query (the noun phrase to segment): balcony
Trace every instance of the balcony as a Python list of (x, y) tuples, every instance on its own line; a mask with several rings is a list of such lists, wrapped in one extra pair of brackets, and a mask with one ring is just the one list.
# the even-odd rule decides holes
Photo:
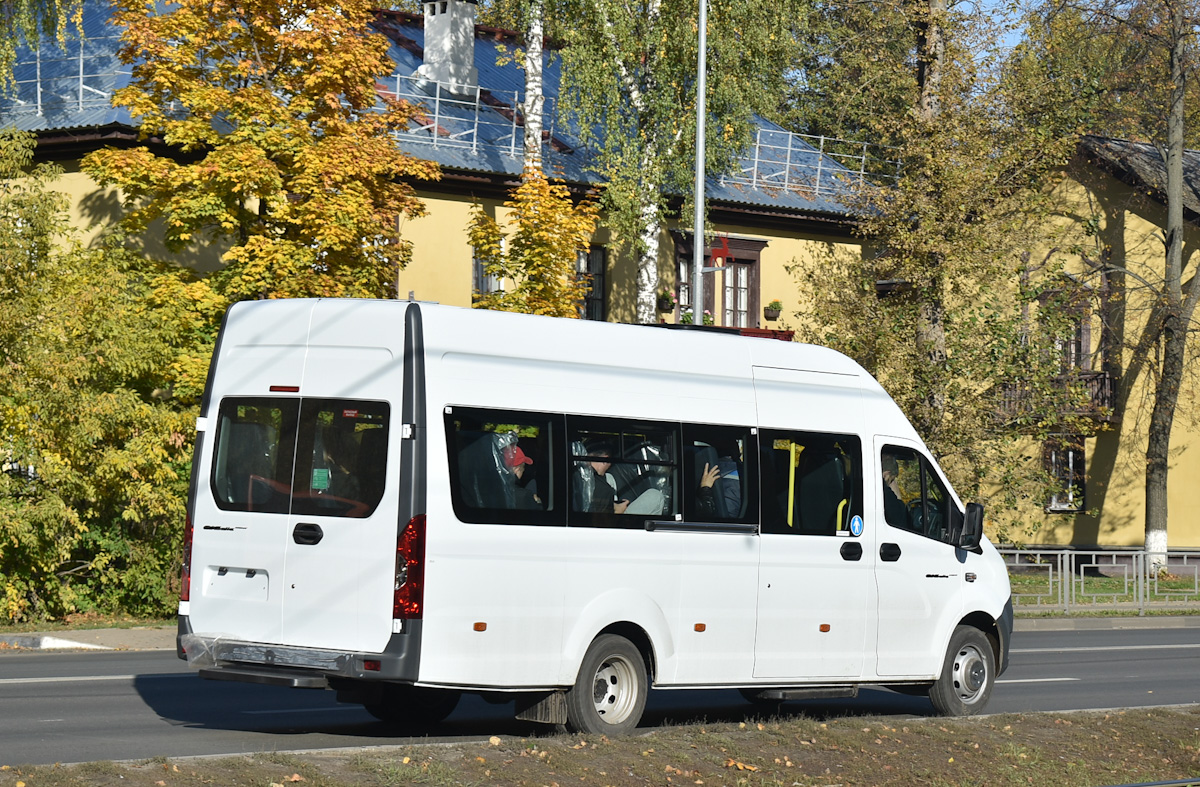
[(1012, 382), (1003, 384), (1000, 394), (998, 418), (1005, 423), (1019, 425), (1022, 420), (1033, 414), (1035, 400), (1040, 399), (1042, 405), (1048, 400), (1055, 404), (1054, 410), (1060, 417), (1080, 417), (1089, 418), (1101, 423), (1114, 423), (1119, 420), (1115, 414), (1116, 392), (1115, 380), (1108, 372), (1084, 371), (1077, 370), (1054, 378), (1051, 388), (1038, 390), (1023, 382)]

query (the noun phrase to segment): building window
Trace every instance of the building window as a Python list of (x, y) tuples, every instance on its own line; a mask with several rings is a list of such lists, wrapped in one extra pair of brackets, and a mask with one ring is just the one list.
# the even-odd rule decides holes
[(1053, 437), (1045, 444), (1044, 455), (1045, 469), (1058, 486), (1057, 491), (1051, 495), (1046, 507), (1049, 512), (1081, 512), (1085, 506), (1085, 463), (1084, 440), (1078, 436), (1063, 435)]
[(606, 249), (602, 246), (593, 246), (585, 253), (580, 251), (577, 264), (577, 271), (581, 277), (586, 277), (588, 284), (581, 310), (581, 319), (602, 321), (606, 319), (605, 307), (606, 267)]
[(755, 269), (754, 265), (735, 259), (727, 259), (724, 266), (724, 325), (731, 327), (757, 327), (758, 322), (751, 310), (751, 301), (756, 300), (754, 290), (751, 286), (751, 279)]
[[(729, 327), (757, 328), (761, 320), (759, 274), (761, 250), (767, 245), (766, 241), (730, 237), (722, 235), (706, 251), (704, 267), (713, 267), (714, 257), (721, 260), (719, 272), (704, 274), (703, 309), (713, 314), (718, 324)], [(692, 244), (692, 237), (689, 233), (672, 232), (675, 241), (678, 290), (678, 305), (677, 320), (684, 314), (692, 312), (692, 283), (694, 268)], [(720, 315), (715, 311), (716, 291), (719, 286), (722, 292)]]
[(500, 281), (498, 277), (487, 274), (485, 263), (482, 259), (473, 256), (473, 292), (476, 296), (485, 295), (500, 291)]

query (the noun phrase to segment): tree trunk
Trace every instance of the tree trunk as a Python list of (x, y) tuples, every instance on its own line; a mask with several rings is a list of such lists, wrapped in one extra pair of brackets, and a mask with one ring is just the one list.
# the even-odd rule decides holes
[(920, 94), (917, 112), (919, 118), (927, 124), (932, 124), (940, 114), (940, 89), (941, 75), (945, 54), (945, 44), (942, 32), (941, 23), (946, 13), (946, 0), (928, 0), (927, 17), (918, 27), (918, 71), (917, 76)]
[(524, 167), (526, 171), (535, 170), (540, 175), (542, 171), (542, 142), (544, 102), (543, 79), (544, 0), (528, 0), (527, 12), (528, 18), (524, 64), (525, 78), (525, 96), (522, 108), (524, 127)]
[[(941, 255), (933, 251), (929, 256), (925, 298), (920, 309), (916, 340), (921, 358), (928, 366), (917, 374), (923, 389), (923, 404), (917, 426), (926, 440), (932, 440), (940, 427), (945, 409), (944, 372), (947, 354), (941, 279), (944, 274)], [(917, 115), (926, 133), (930, 132), (940, 116), (940, 85), (945, 53), (945, 45), (941, 24), (946, 12), (946, 0), (928, 0), (927, 17), (918, 26), (918, 83), (920, 91)]]
[(1165, 568), (1168, 525), (1168, 500), (1169, 448), (1174, 415), (1183, 375), (1187, 325), (1184, 321), (1182, 290), (1183, 196), (1184, 101), (1186, 84), (1185, 58), (1187, 37), (1191, 32), (1181, 3), (1168, 4), (1171, 15), (1171, 44), (1170, 57), (1171, 101), (1168, 115), (1166, 164), (1167, 176), (1166, 200), (1167, 206), (1165, 272), (1158, 327), (1161, 342), (1162, 364), (1156, 386), (1148, 436), (1145, 509), (1145, 548), (1150, 554), (1150, 569), (1156, 572)]
[(638, 261), (636, 280), (637, 287), (636, 300), (635, 322), (639, 324), (653, 324), (657, 322), (656, 303), (659, 283), (658, 270), (659, 239), (661, 224), (656, 204), (651, 199), (643, 203), (642, 212), (641, 254)]

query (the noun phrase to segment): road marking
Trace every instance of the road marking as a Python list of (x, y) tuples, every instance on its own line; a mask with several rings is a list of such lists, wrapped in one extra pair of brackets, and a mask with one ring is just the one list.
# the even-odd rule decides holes
[(1060, 682), (1080, 681), (1082, 678), (1070, 677), (1062, 677), (1058, 678), (1024, 679), (1005, 679), (996, 681), (997, 684), (1039, 683)]
[(126, 675), (71, 676), (55, 677), (16, 678), (0, 679), (0, 685), (11, 685), (57, 683), (86, 682), (113, 681), (130, 681), (138, 679), (173, 677), (178, 676), (167, 672), (166, 674)]
[(1185, 649), (1200, 649), (1200, 643), (1186, 643), (1184, 644), (1169, 644), (1147, 645), (1115, 646), (1066, 647), (1048, 648), (1011, 649), (1012, 654), (1057, 653), (1103, 652)]

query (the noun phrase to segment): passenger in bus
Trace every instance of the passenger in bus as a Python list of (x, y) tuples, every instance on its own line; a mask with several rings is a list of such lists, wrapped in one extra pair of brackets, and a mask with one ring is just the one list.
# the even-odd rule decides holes
[(901, 497), (898, 481), (899, 475), (899, 464), (897, 458), (889, 453), (883, 453), (881, 457), (881, 467), (883, 482), (883, 491), (885, 520), (891, 525), (905, 528), (909, 527), (907, 507)]
[(714, 518), (718, 517), (716, 494), (714, 487), (716, 483), (721, 477), (719, 466), (715, 463), (711, 465), (706, 462), (702, 473), (697, 491), (696, 502), (697, 512), (701, 517)]
[[(610, 481), (608, 473), (612, 465), (611, 461), (598, 460), (594, 459), (586, 462), (586, 467), (593, 475), (591, 486), (591, 497), (586, 510), (592, 513), (611, 513), (624, 514), (630, 503), (628, 499), (617, 500), (615, 487)], [(587, 449), (591, 457), (599, 457), (610, 458), (613, 452), (610, 446), (602, 445)]]
[(536, 479), (532, 478), (525, 479), (525, 467), (533, 464), (533, 460), (526, 455), (518, 444), (510, 444), (503, 449), (503, 456), (504, 464), (511, 472), (514, 492), (515, 508), (523, 510), (536, 510), (542, 507), (541, 500), (536, 493)]

